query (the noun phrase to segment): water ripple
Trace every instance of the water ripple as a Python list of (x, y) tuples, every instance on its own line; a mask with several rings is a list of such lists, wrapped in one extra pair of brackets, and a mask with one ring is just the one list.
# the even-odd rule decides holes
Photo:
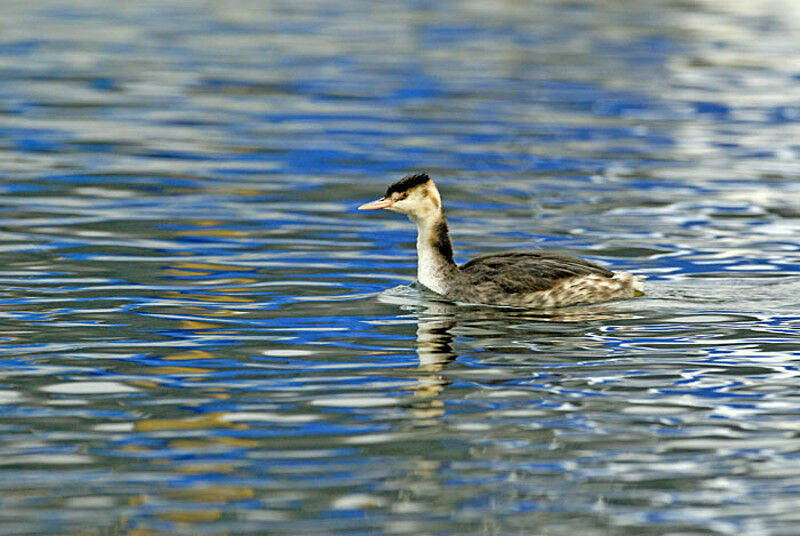
[[(368, 2), (169, 4), (147, 1), (123, 6), (88, 0), (66, 4), (49, 1), (7, 4), (0, 25), (0, 405), (0, 534), (106, 533), (113, 534), (354, 534), (794, 534), (796, 525), (799, 343), (798, 171), (797, 18), (780, 6), (707, 1), (691, 5), (664, 0), (617, 9), (602, 2), (511, 4), (437, 1), (423, 7)], [(647, 276), (645, 298), (550, 312), (454, 306), (414, 286), (414, 228), (393, 214), (359, 214), (356, 206), (381, 194), (389, 182), (417, 168), (431, 171), (444, 194), (458, 259), (513, 248), (553, 248)]]

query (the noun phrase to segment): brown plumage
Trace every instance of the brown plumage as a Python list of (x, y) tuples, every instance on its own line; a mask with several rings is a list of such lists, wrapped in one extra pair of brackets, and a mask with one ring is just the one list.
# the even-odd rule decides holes
[(626, 272), (613, 272), (601, 266), (575, 257), (545, 252), (509, 252), (478, 257), (458, 266), (454, 263), (452, 245), (438, 189), (427, 174), (408, 175), (389, 187), (384, 197), (358, 208), (365, 210), (382, 208), (405, 214), (418, 225), (418, 279), (421, 284), (449, 299), (460, 302), (545, 308), (599, 302), (641, 295), (641, 279)]

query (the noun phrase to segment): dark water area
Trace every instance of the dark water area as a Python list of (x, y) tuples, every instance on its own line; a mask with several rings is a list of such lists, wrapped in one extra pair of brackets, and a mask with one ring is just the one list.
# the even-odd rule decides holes
[[(452, 534), (621, 535), (794, 535), (800, 533), (800, 250), (800, 18), (792, 2), (659, 1), (627, 2), (439, 2), (4, 2), (0, 30), (0, 535)], [(357, 212), (400, 176), (422, 169), (432, 173), (443, 194), (458, 259), (510, 249), (550, 248), (646, 276), (646, 297), (550, 312), (450, 305), (415, 287), (414, 227), (398, 215)]]

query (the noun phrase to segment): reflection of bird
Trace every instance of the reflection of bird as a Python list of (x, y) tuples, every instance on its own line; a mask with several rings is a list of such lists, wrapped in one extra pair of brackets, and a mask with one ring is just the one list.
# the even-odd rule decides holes
[(600, 266), (578, 258), (546, 252), (509, 252), (478, 257), (459, 266), (454, 262), (452, 246), (439, 192), (427, 173), (406, 176), (388, 188), (384, 197), (358, 207), (362, 210), (385, 209), (405, 214), (417, 224), (418, 281), (426, 287), (449, 299), (460, 302), (542, 308), (594, 303), (642, 295), (640, 278), (625, 272), (613, 272)]

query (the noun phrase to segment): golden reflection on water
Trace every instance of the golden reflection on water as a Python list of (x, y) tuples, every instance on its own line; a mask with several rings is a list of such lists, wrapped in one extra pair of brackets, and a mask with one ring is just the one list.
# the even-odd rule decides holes
[[(163, 269), (162, 274), (167, 277), (198, 278), (195, 290), (190, 292), (162, 291), (161, 298), (178, 301), (180, 305), (170, 307), (169, 314), (191, 315), (192, 319), (176, 318), (176, 329), (192, 334), (235, 336), (241, 332), (237, 329), (231, 329), (231, 325), (213, 321), (241, 315), (238, 304), (255, 302), (256, 298), (245, 295), (258, 280), (244, 277), (226, 277), (232, 272), (245, 272), (253, 269), (230, 264), (180, 261), (170, 264)], [(174, 417), (145, 417), (133, 423), (133, 430), (140, 433), (161, 435), (168, 434), (165, 445), (167, 450), (188, 453), (216, 453), (241, 449), (258, 449), (260, 441), (221, 434), (208, 434), (212, 430), (244, 431), (250, 429), (249, 424), (229, 420), (230, 412), (222, 411), (197, 415)], [(206, 481), (190, 487), (163, 489), (156, 494), (144, 494), (130, 499), (136, 506), (160, 505), (166, 502), (174, 506), (166, 510), (157, 512), (156, 517), (176, 524), (184, 532), (192, 532), (191, 527), (219, 520), (224, 509), (221, 505), (254, 498), (257, 494), (253, 487), (210, 483)], [(187, 475), (230, 474), (237, 472), (239, 464), (211, 460), (188, 460), (176, 463), (173, 457), (168, 456), (151, 461), (156, 466), (163, 466), (166, 471)], [(170, 381), (201, 382), (216, 370), (194, 365), (177, 365), (161, 365), (148, 368), (147, 372), (155, 378), (160, 377)], [(214, 352), (203, 349), (180, 349), (162, 356), (167, 361), (211, 361), (219, 358)], [(194, 389), (210, 399), (225, 399), (231, 396), (224, 386)], [(242, 233), (225, 230), (205, 229), (183, 233), (194, 236), (242, 236)], [(134, 451), (158, 451), (148, 446), (130, 446), (125, 448)], [(140, 530), (139, 534), (163, 534), (155, 529)], [(211, 227), (219, 222), (205, 221), (196, 223), (203, 227)], [(205, 307), (185, 304), (187, 300), (215, 306)], [(198, 437), (184, 436), (188, 433), (199, 433)], [(230, 308), (220, 307), (219, 304), (231, 304)]]
[[(184, 525), (186, 530), (192, 525), (220, 519), (222, 507), (213, 505), (228, 504), (256, 497), (256, 492), (252, 487), (198, 482), (195, 486), (163, 489), (157, 494), (142, 494), (132, 499), (137, 505), (144, 506), (149, 504), (160, 505), (167, 499), (173, 506), (169, 510), (157, 512), (157, 517)], [(259, 441), (220, 435), (207, 435), (209, 430), (229, 429), (234, 430), (247, 430), (250, 426), (240, 423), (233, 423), (226, 419), (227, 411), (202, 415), (179, 418), (145, 418), (134, 423), (134, 431), (147, 433), (184, 432), (196, 431), (204, 433), (202, 437), (173, 438), (166, 442), (169, 451), (205, 453), (258, 448)], [(190, 460), (177, 463), (172, 456), (156, 458), (151, 462), (155, 467), (162, 466), (170, 472), (187, 475), (232, 474), (239, 468), (239, 464), (220, 461)], [(147, 447), (127, 449), (135, 451), (151, 450)]]
[(181, 361), (179, 360), (202, 360), (215, 359), (216, 357), (211, 353), (207, 351), (201, 350), (190, 350), (188, 351), (175, 353), (165, 356), (165, 359)]
[(134, 430), (146, 432), (161, 431), (186, 430), (204, 430), (224, 428), (243, 430), (249, 428), (244, 424), (238, 424), (229, 422), (224, 419), (225, 413), (211, 413), (205, 415), (180, 418), (169, 418), (165, 419), (151, 418), (147, 418), (137, 421), (134, 425)]

